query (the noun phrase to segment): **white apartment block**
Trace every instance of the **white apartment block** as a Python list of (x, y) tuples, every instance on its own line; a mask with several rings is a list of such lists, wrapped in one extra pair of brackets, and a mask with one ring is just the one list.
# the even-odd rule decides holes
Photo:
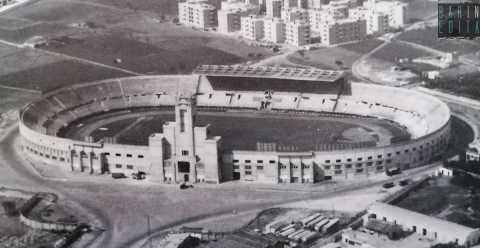
[(218, 26), (217, 25), (217, 13), (216, 8), (212, 5), (199, 1), (188, 1), (179, 3), (179, 22), (185, 25), (204, 29)]
[(241, 17), (240, 11), (236, 10), (219, 10), (218, 13), (218, 31), (222, 33), (228, 33), (238, 31), (241, 29), (240, 17)]
[(323, 6), (328, 4), (328, 1), (326, 0), (306, 0), (307, 4), (306, 2), (307, 7), (305, 8), (312, 9), (319, 9)]
[(323, 21), (323, 26), (320, 35), (322, 44), (331, 45), (361, 40), (365, 39), (366, 33), (366, 20), (361, 20), (349, 18), (339, 20), (331, 19)]
[(252, 5), (261, 5), (262, 1), (256, 0), (245, 0), (245, 4)]
[(399, 28), (404, 26), (407, 22), (406, 11), (407, 4), (398, 1), (394, 1), (390, 2), (384, 1), (369, 0), (363, 3), (365, 8), (388, 15), (388, 19), (389, 27), (394, 28)]
[(267, 41), (275, 43), (284, 43), (286, 38), (286, 26), (285, 22), (278, 18), (268, 18), (264, 19), (264, 40)]
[(294, 21), (296, 22), (287, 22), (286, 25), (286, 38), (285, 43), (291, 45), (299, 47), (307, 44), (310, 43), (310, 25), (306, 23), (302, 22)]
[(299, 8), (295, 8), (283, 8), (281, 12), (281, 19), (285, 21), (286, 22), (296, 22), (294, 21), (303, 22), (309, 22), (309, 14), (307, 9)]
[(383, 33), (388, 32), (389, 28), (389, 16), (382, 12), (377, 12), (374, 10), (368, 9), (364, 7), (356, 7), (358, 8), (353, 8), (349, 10), (349, 17), (353, 19), (362, 20), (366, 20), (367, 30), (367, 34), (374, 34), (379, 33), (379, 34)]
[(270, 18), (281, 17), (282, 1), (283, 0), (266, 0), (266, 16)]
[(255, 5), (245, 4), (244, 2), (236, 1), (223, 1), (222, 4), (222, 9), (218, 11), (218, 31), (222, 33), (227, 33), (236, 32), (241, 30), (241, 16), (247, 16), (253, 14), (257, 14), (259, 11), (259, 6)]
[(302, 6), (298, 6), (298, 0), (283, 0), (282, 9), (288, 9), (297, 7), (301, 7)]
[(259, 40), (263, 38), (264, 36), (264, 20), (258, 16), (250, 15), (249, 16), (245, 16), (241, 17), (241, 32), (243, 37), (247, 39), (254, 40)]
[(322, 9), (308, 9), (308, 16), (309, 20), (308, 21), (310, 25), (311, 31), (318, 32), (320, 32), (322, 25), (322, 19), (327, 18), (328, 16), (327, 11)]

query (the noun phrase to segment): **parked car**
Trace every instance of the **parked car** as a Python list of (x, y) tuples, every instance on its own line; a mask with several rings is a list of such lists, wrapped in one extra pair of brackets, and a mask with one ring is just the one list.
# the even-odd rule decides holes
[(193, 185), (187, 185), (186, 183), (182, 183), (181, 185), (180, 183), (180, 189), (182, 190), (190, 188), (193, 188)]
[(400, 181), (399, 182), (400, 187), (401, 186), (405, 186), (409, 184), (410, 182), (410, 180), (409, 179), (405, 179)]
[(394, 182), (388, 182), (383, 184), (383, 188), (387, 188), (385, 189), (391, 188), (395, 186)]
[(116, 172), (117, 173), (111, 173), (112, 178), (117, 179), (127, 178), (125, 177), (127, 176), (123, 173), (120, 173)]
[(146, 177), (146, 173), (141, 171), (140, 171), (136, 173), (132, 173), (132, 175), (131, 173), (132, 179), (141, 180), (145, 179)]

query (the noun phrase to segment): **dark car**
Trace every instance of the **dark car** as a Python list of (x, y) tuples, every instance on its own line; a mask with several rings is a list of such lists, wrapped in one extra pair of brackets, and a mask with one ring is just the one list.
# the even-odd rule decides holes
[(181, 185), (180, 183), (180, 189), (182, 190), (190, 188), (193, 188), (193, 185), (187, 185), (186, 183), (182, 183)]
[(127, 178), (125, 177), (127, 176), (123, 173), (120, 173), (116, 172), (118, 173), (111, 173), (112, 178), (117, 179)]
[(383, 188), (387, 188), (385, 189), (391, 188), (395, 186), (394, 182), (388, 182), (383, 184)]
[(410, 180), (409, 179), (405, 179), (400, 181), (399, 182), (400, 187), (401, 186), (405, 186), (409, 184), (410, 182)]
[(142, 180), (146, 178), (146, 173), (141, 171), (140, 171), (136, 173), (133, 173), (131, 174), (132, 178), (138, 180)]

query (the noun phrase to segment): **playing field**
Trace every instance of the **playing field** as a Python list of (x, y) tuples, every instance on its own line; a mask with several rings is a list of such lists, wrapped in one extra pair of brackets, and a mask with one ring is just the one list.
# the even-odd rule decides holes
[[(317, 149), (328, 149), (328, 145), (340, 147), (350, 145), (376, 146), (381, 138), (388, 138), (408, 134), (404, 128), (392, 122), (371, 118), (354, 119), (345, 117), (309, 116), (290, 113), (238, 112), (213, 112), (199, 111), (196, 117), (196, 126), (204, 126), (210, 123), (210, 131), (211, 135), (222, 137), (222, 147), (227, 150), (255, 150), (257, 142), (273, 142), (284, 149), (296, 151), (309, 151)], [(73, 123), (60, 134), (65, 137), (82, 140), (87, 136), (92, 136), (96, 142), (108, 137), (115, 137), (118, 143), (138, 145), (147, 145), (149, 134), (162, 132), (162, 125), (167, 121), (174, 121), (173, 112), (159, 111), (150, 111), (148, 112), (133, 112), (109, 113), (105, 115), (88, 117)]]

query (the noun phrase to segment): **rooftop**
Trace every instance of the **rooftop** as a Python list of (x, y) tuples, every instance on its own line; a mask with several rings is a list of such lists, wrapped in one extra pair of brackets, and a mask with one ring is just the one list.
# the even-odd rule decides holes
[(398, 219), (409, 220), (414, 220), (418, 223), (421, 223), (425, 225), (437, 227), (449, 232), (453, 235), (458, 236), (468, 236), (471, 232), (475, 231), (475, 229), (465, 226), (444, 220), (419, 213), (384, 203), (376, 202), (370, 207), (369, 211), (380, 215), (387, 216), (394, 216)]
[(203, 65), (196, 68), (193, 73), (196, 74), (200, 74), (208, 76), (252, 77), (273, 78), (316, 81), (322, 81), (333, 82), (345, 76), (343, 71), (324, 70), (315, 69), (279, 67), (259, 66), (254, 67), (250, 66), (237, 66), (215, 65)]

